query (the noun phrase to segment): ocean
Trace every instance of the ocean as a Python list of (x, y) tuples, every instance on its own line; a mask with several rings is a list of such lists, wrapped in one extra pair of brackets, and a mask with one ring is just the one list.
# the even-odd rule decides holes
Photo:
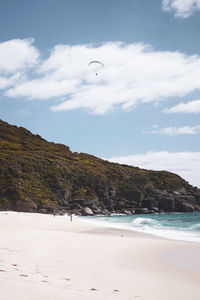
[(81, 217), (83, 219), (95, 224), (107, 227), (112, 227), (122, 229), (127, 229), (150, 234), (170, 239), (195, 242), (200, 242), (200, 212), (194, 212), (192, 213), (165, 213), (161, 214), (129, 215), (119, 215), (103, 216)]

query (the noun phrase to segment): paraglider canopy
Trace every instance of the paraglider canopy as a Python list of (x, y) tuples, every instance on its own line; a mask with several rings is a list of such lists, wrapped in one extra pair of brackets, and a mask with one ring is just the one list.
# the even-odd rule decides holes
[(95, 70), (96, 76), (98, 75), (98, 71), (103, 67), (104, 67), (104, 64), (100, 61), (94, 60), (96, 61), (91, 61), (88, 65), (93, 67), (94, 72)]

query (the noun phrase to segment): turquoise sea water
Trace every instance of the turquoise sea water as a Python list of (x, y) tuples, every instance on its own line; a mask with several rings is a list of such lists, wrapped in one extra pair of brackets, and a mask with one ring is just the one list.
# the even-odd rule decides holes
[(88, 221), (94, 223), (108, 227), (112, 227), (124, 229), (128, 229), (141, 232), (147, 233), (171, 239), (186, 241), (200, 242), (200, 212), (196, 212), (192, 213), (184, 213), (156, 214), (134, 215), (115, 215), (109, 216), (81, 217)]

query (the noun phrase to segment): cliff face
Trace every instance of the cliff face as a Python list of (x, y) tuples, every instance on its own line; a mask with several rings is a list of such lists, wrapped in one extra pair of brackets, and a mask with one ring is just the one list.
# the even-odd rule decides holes
[(5, 122), (0, 120), (0, 210), (12, 209), (10, 210), (50, 213), (54, 213), (71, 212), (84, 215), (117, 213), (143, 213), (169, 211), (200, 211), (200, 190), (194, 188), (176, 174), (164, 171), (151, 171), (129, 166), (112, 163), (84, 153), (72, 153), (67, 146), (46, 141), (38, 135), (34, 135), (24, 128), (10, 125)]

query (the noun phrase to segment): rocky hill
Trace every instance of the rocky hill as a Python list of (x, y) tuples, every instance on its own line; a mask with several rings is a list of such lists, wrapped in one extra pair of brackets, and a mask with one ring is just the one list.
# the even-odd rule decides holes
[(178, 175), (165, 171), (158, 171), (146, 170), (134, 167), (112, 163), (84, 153), (71, 152), (69, 148), (65, 145), (48, 142), (38, 135), (34, 135), (29, 131), (22, 127), (12, 126), (0, 119), (0, 210), (9, 210), (48, 213), (60, 213), (69, 212), (83, 215), (121, 213), (131, 214), (136, 213), (170, 212), (175, 211), (179, 212), (196, 211), (200, 211), (200, 190), (190, 185)]

